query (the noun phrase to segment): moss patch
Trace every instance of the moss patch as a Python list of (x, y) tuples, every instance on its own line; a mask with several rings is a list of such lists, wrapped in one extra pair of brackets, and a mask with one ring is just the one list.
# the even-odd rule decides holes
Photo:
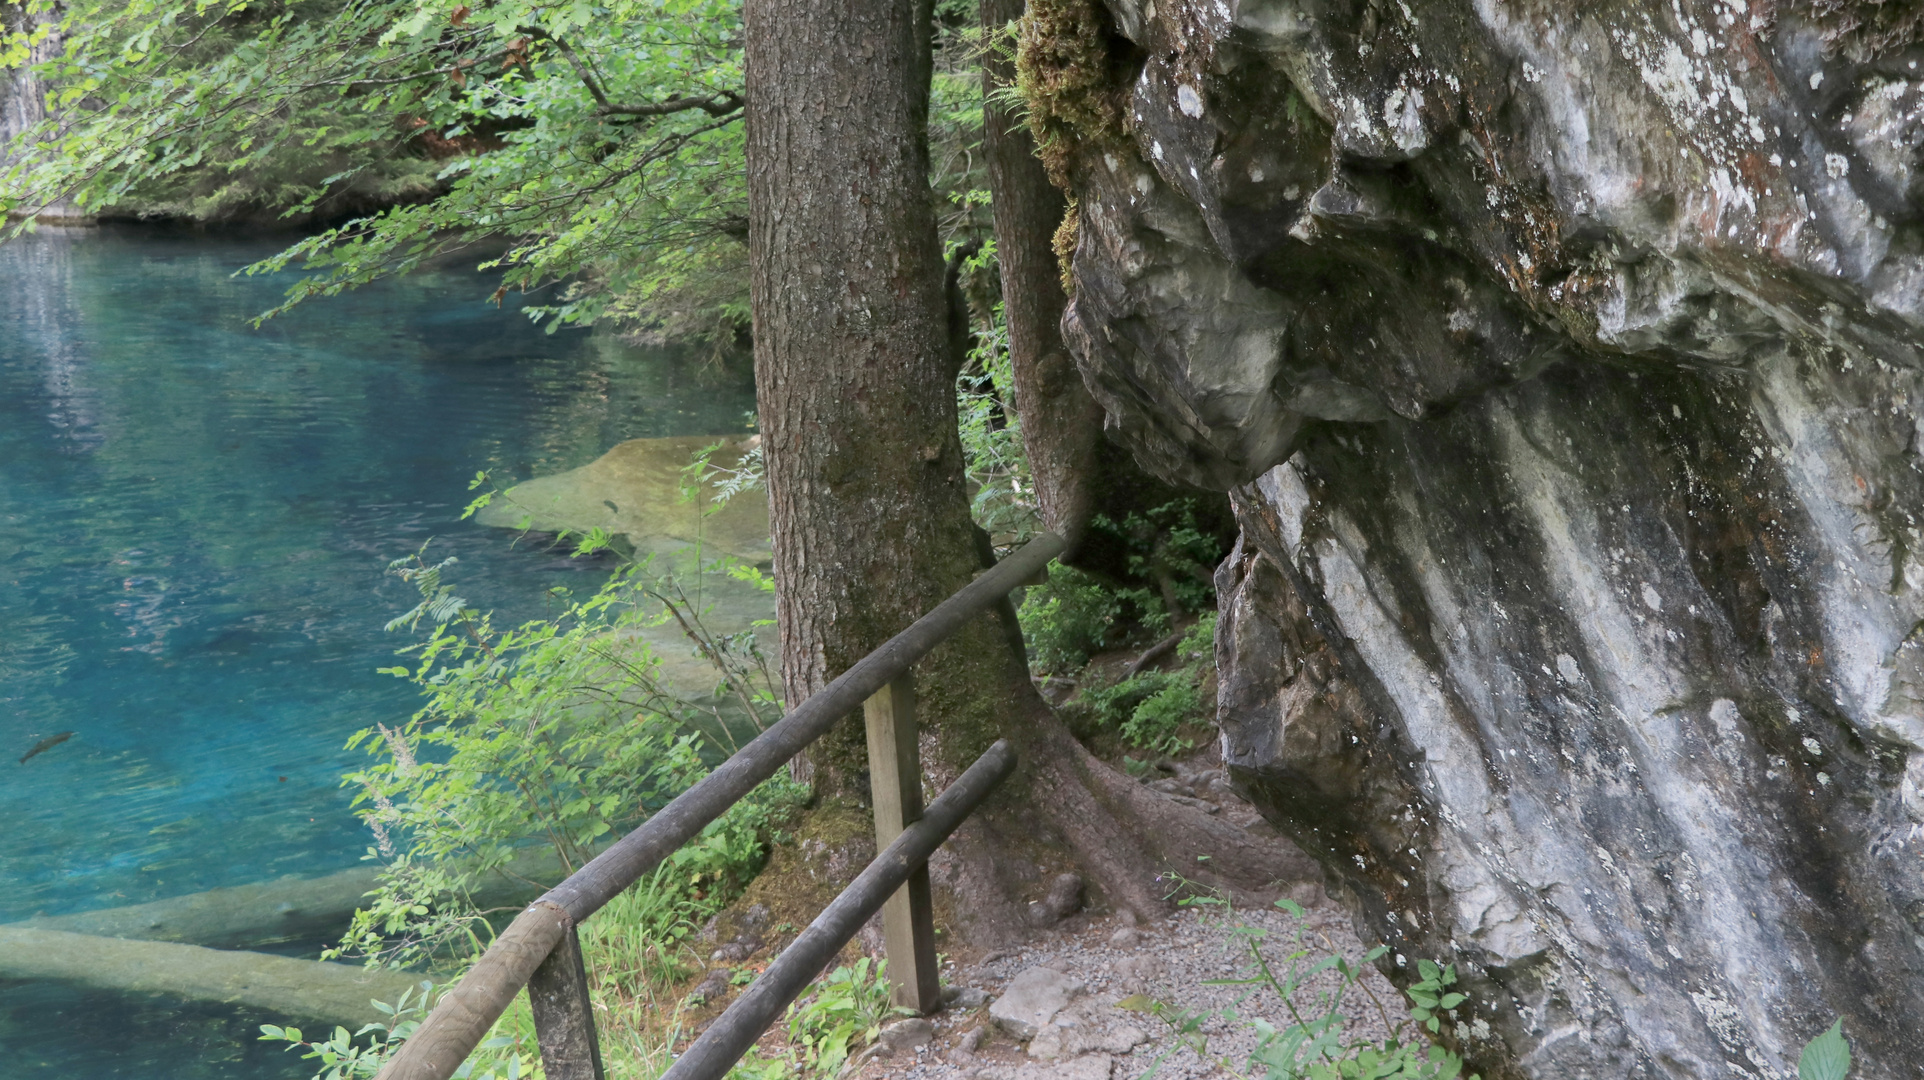
[(1118, 145), (1125, 142), (1126, 97), (1130, 73), (1121, 71), (1124, 52), (1106, 14), (1095, 0), (1031, 0), (1020, 23), (1016, 63), (1018, 88), (1027, 104), (1031, 131), (1052, 183), (1065, 191), (1072, 191), (1071, 169), (1076, 154), (1086, 145)]
[[(827, 800), (803, 814), (789, 842), (773, 845), (767, 864), (735, 903), (717, 917), (718, 940), (729, 941), (741, 930), (740, 917), (751, 907), (762, 904), (769, 911), (768, 927), (792, 926), (796, 929), (780, 935), (784, 944), (819, 914), (875, 856), (872, 815), (866, 808), (837, 800)], [(774, 935), (766, 935), (772, 952)]]
[(1066, 296), (1073, 298), (1075, 294), (1073, 275), (1073, 258), (1079, 239), (1079, 204), (1077, 200), (1070, 198), (1064, 217), (1052, 237), (1052, 248), (1058, 260), (1060, 279)]

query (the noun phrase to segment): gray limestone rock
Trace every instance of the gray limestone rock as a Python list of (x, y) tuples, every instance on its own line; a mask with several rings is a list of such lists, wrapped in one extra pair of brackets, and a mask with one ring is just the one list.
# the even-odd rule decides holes
[(941, 998), (943, 1007), (963, 1011), (971, 1011), (981, 1007), (990, 1000), (987, 992), (975, 987), (950, 985), (942, 987)]
[(882, 1030), (878, 1038), (880, 1056), (893, 1056), (906, 1053), (913, 1054), (916, 1049), (927, 1045), (933, 1040), (935, 1028), (932, 1022), (922, 1018), (912, 1018), (899, 1021)]
[(716, 1001), (725, 996), (732, 983), (733, 972), (727, 968), (715, 968), (710, 970), (701, 982), (687, 995), (691, 1002), (706, 1003)]
[(1038, 966), (1029, 968), (1016, 975), (1002, 995), (990, 1004), (990, 1017), (1010, 1036), (1020, 1041), (1031, 1039), (1086, 988), (1082, 982), (1053, 969)]
[(1084, 1054), (1066, 1061), (1046, 1063), (1027, 1063), (1012, 1070), (1010, 1080), (1110, 1080), (1114, 1062), (1107, 1054)]
[(1833, 4), (1631, 0), (1617, 5), (1274, 0), (1106, 0), (1127, 138), (1085, 145), (1071, 166), (1079, 200), (1074, 301), (1063, 326), (1116, 435), (1162, 476), (1232, 492), (1244, 537), (1219, 574), (1219, 720), (1231, 782), (1330, 872), (1330, 888), (1401, 979), (1421, 957), (1457, 963), (1473, 1001), (1444, 1031), (1486, 1078), (1792, 1076), (1800, 1045), (1841, 1015), (1865, 1080), (1909, 1079), (1924, 1056), (1924, 204), (1924, 42), (1863, 38)]
[(986, 1034), (986, 1028), (977, 1025), (964, 1033), (948, 1055), (950, 1062), (959, 1065), (966, 1065), (974, 1060), (975, 1052), (980, 1046)]
[(1127, 993), (1133, 994), (1150, 992), (1165, 973), (1164, 966), (1158, 958), (1148, 952), (1122, 958), (1114, 964), (1114, 972), (1118, 987)]

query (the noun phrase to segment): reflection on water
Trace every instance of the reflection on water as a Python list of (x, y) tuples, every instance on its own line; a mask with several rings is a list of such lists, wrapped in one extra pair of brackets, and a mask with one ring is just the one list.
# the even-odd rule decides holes
[[(136, 902), (292, 873), (319, 874), (353, 863), (367, 845), (337, 784), (350, 731), (412, 710), (410, 687), (374, 673), (403, 642), (379, 628), (412, 600), (381, 568), (433, 537), (436, 552), (460, 555), (463, 594), (511, 619), (542, 614), (550, 585), (593, 588), (596, 568), (507, 545), (502, 535), (459, 521), (469, 477), (485, 468), (506, 481), (578, 466), (625, 437), (736, 432), (753, 401), (745, 363), (720, 376), (670, 354), (629, 349), (596, 334), (545, 335), (520, 316), (478, 303), (488, 290), (462, 272), (428, 274), (317, 304), (253, 331), (245, 319), (275, 301), (282, 283), (230, 276), (270, 245), (124, 232), (50, 232), (0, 247), (0, 564), (0, 814), (0, 920)], [(75, 737), (22, 765), (13, 762), (42, 737), (71, 729)], [(258, 1075), (144, 1069), (139, 1076)], [(22, 991), (0, 983), (0, 1008)]]

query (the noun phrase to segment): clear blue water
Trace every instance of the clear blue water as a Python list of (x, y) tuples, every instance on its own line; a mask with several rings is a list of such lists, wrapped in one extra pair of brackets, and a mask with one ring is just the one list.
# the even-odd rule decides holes
[[(351, 731), (413, 710), (412, 689), (376, 672), (405, 641), (380, 627), (412, 599), (383, 566), (433, 538), (435, 553), (459, 555), (464, 594), (508, 619), (543, 614), (551, 585), (595, 586), (601, 569), (511, 544), (507, 535), (457, 520), (477, 469), (509, 481), (581, 465), (626, 437), (738, 432), (753, 395), (746, 363), (719, 372), (674, 352), (639, 350), (590, 333), (544, 334), (519, 314), (480, 303), (489, 288), (467, 271), (431, 272), (321, 302), (253, 330), (247, 318), (275, 302), (285, 281), (230, 276), (273, 244), (116, 230), (49, 232), (0, 249), (0, 558), (0, 921), (133, 903), (295, 873), (311, 876), (354, 864), (368, 843), (336, 780), (359, 756), (341, 748)], [(111, 1053), (68, 1037), (22, 1034), (66, 1025), (91, 1005), (63, 989), (0, 983), (0, 1073), (46, 1059), (24, 1075), (187, 1077), (286, 1076), (249, 1047), (231, 1053)], [(74, 737), (21, 765), (14, 761), (43, 738), (70, 730)], [(222, 1023), (203, 1009), (171, 1025), (188, 1033)], [(163, 1006), (120, 1003), (120, 1013), (162, 1016)]]

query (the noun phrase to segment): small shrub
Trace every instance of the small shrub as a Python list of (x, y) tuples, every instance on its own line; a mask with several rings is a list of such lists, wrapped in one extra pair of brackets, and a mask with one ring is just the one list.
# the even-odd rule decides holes
[(1177, 656), (1183, 663), (1174, 671), (1147, 671), (1109, 686), (1093, 685), (1084, 689), (1078, 699), (1099, 726), (1117, 731), (1130, 747), (1170, 756), (1192, 749), (1195, 744), (1181, 733), (1186, 726), (1208, 720), (1210, 704), (1199, 689), (1213, 663), (1214, 614), (1199, 620), (1177, 645)]
[(885, 975), (887, 961), (874, 961), (864, 957), (851, 967), (840, 967), (821, 979), (812, 994), (789, 1008), (788, 1028), (791, 1041), (800, 1049), (807, 1067), (820, 1076), (834, 1076), (854, 1051), (875, 1041), (885, 1020), (895, 1015), (914, 1015), (911, 1011), (893, 1007), (890, 1003), (890, 988)]
[(1044, 673), (1062, 675), (1077, 671), (1087, 663), (1091, 655), (1105, 648), (1122, 614), (1122, 599), (1087, 574), (1052, 562), (1047, 582), (1028, 591), (1018, 615), (1026, 642), (1033, 649), (1035, 666)]
[(1213, 569), (1223, 554), (1219, 541), (1197, 524), (1197, 505), (1185, 498), (1118, 521), (1098, 514), (1090, 528), (1121, 540), (1128, 572), (1117, 581), (1052, 562), (1047, 582), (1028, 591), (1019, 610), (1020, 623), (1038, 673), (1065, 677), (1084, 667), (1093, 654), (1135, 641), (1154, 640), (1191, 613), (1203, 613), (1203, 620), (1183, 643), (1186, 661), (1213, 655)]
[(1119, 522), (1101, 514), (1092, 519), (1092, 527), (1118, 537), (1130, 551), (1126, 561), (1131, 575), (1147, 586), (1137, 591), (1143, 623), (1157, 623), (1157, 633), (1165, 632), (1172, 618), (1214, 607), (1213, 570), (1225, 554), (1219, 541), (1197, 523), (1198, 506), (1193, 499), (1179, 499), (1140, 513), (1129, 513)]
[(371, 1023), (350, 1034), (345, 1027), (337, 1026), (327, 1038), (309, 1041), (299, 1027), (260, 1024), (261, 1041), (285, 1042), (287, 1050), (302, 1049), (302, 1059), (317, 1062), (315, 1080), (354, 1080), (375, 1075), (386, 1060), (418, 1027), (424, 1016), (433, 984), (423, 981), (418, 997), (411, 988), (393, 1005), (373, 1000), (372, 1007), (391, 1018), (389, 1023)]
[(1122, 736), (1133, 746), (1165, 754), (1175, 754), (1191, 749), (1194, 743), (1180, 736), (1181, 727), (1202, 715), (1202, 698), (1194, 685), (1183, 679), (1165, 686), (1142, 701), (1121, 725)]

